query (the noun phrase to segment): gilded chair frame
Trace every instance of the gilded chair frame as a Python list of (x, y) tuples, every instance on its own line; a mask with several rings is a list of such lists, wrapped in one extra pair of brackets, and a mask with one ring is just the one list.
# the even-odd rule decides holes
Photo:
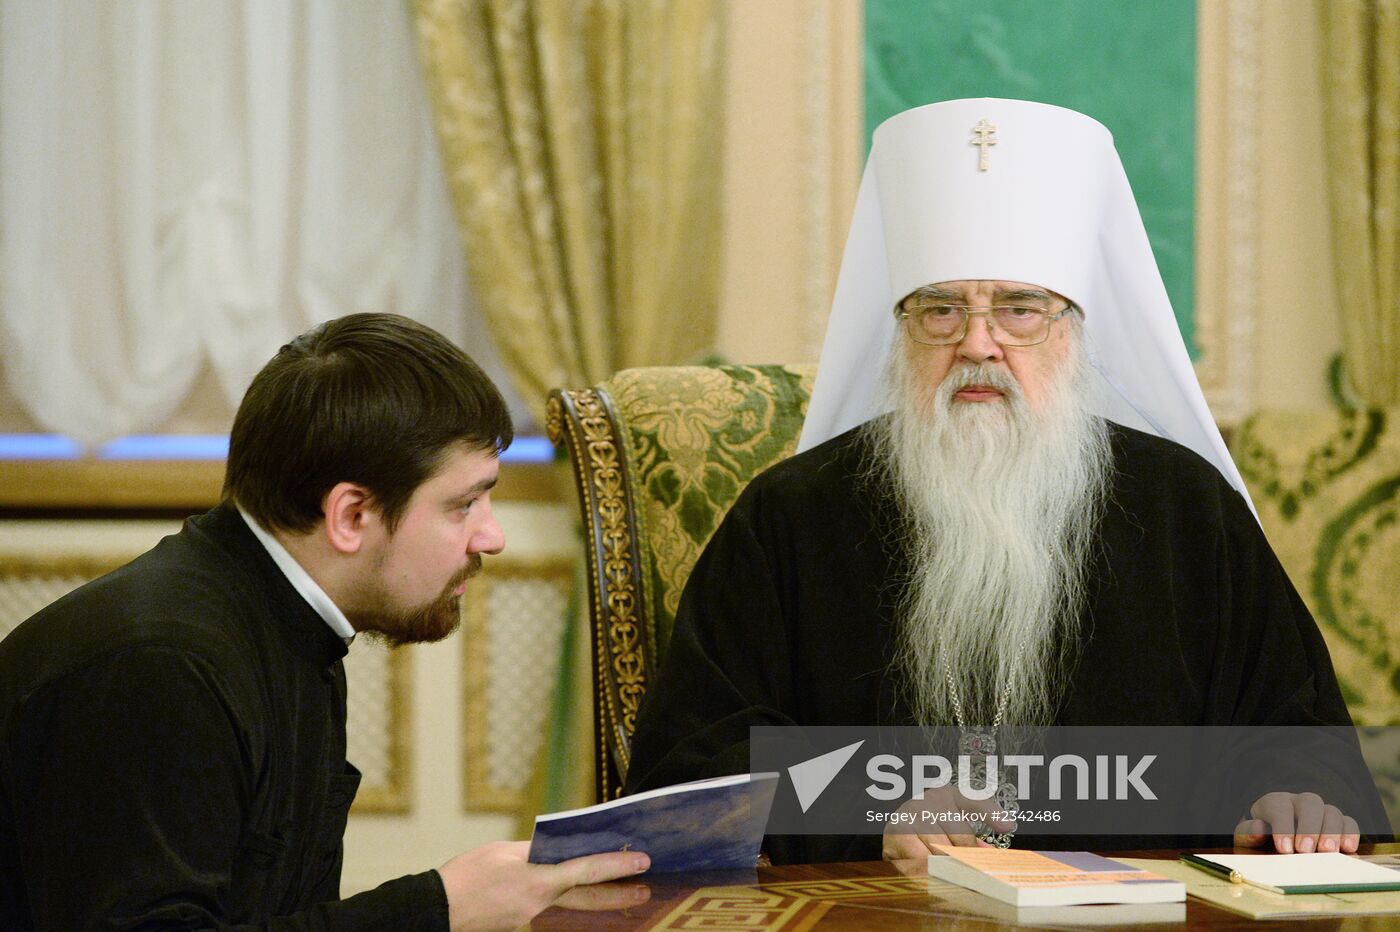
[(622, 370), (602, 384), (579, 390), (554, 390), (548, 399), (546, 427), (552, 442), (568, 451), (577, 488), (586, 542), (595, 713), (596, 787), (599, 800), (617, 798), (630, 762), (631, 740), (642, 699), (657, 674), (688, 572), (730, 505), (755, 475), (795, 450), (815, 374), (814, 366), (738, 365), (642, 368)]
[(657, 663), (653, 635), (643, 610), (638, 515), (624, 437), (610, 396), (603, 386), (579, 390), (554, 389), (547, 402), (546, 429), (553, 444), (566, 448), (573, 464), (583, 524), (588, 533), (587, 552), (589, 616), (592, 620), (594, 720), (598, 751), (595, 784), (599, 801), (619, 797), (630, 754), (630, 743), (639, 706)]

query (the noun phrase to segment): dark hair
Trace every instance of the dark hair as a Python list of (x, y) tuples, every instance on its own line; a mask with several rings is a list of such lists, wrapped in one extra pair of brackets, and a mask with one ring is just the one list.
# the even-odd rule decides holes
[(431, 328), (396, 314), (354, 314), (321, 324), (284, 345), (254, 378), (237, 411), (231, 434), (223, 494), (266, 528), (298, 532), (310, 530), (323, 517), (322, 500), (327, 492), (342, 480), (365, 485), (392, 533), (416, 488), (438, 470), (449, 447), (462, 442), (470, 449), (500, 454), (513, 440), (512, 422), (500, 392), (468, 355)]

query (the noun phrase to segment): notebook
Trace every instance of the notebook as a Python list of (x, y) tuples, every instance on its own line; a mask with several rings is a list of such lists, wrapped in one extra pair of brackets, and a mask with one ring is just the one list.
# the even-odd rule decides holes
[(1246, 883), (1280, 894), (1346, 893), (1400, 890), (1400, 877), (1395, 870), (1351, 856), (1335, 852), (1322, 853), (1290, 854), (1228, 855), (1216, 854), (1184, 855), (1181, 860), (1194, 866), (1223, 876), (1237, 883)]

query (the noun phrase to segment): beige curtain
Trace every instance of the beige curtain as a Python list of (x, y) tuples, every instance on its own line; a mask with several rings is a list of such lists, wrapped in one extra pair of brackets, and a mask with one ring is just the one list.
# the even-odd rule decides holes
[(719, 223), (721, 7), (712, 0), (414, 0), (420, 48), (472, 281), (506, 366), (540, 421), (547, 389), (591, 384), (626, 366), (680, 363), (711, 347), (715, 330)]
[(1371, 406), (1400, 405), (1400, 234), (1400, 0), (1316, 0), (1323, 43), (1322, 68), (1326, 121), (1325, 125), (1337, 284), (1343, 310), (1344, 358), (1350, 381), (1358, 397)]

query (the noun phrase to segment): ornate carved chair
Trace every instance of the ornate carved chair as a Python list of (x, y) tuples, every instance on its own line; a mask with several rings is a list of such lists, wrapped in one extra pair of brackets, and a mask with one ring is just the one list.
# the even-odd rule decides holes
[(668, 644), (681, 591), (696, 559), (732, 503), (754, 475), (796, 450), (816, 367), (770, 366), (665, 367), (622, 370), (600, 385), (580, 390), (554, 390), (548, 401), (546, 428), (552, 441), (568, 450), (578, 490), (587, 546), (589, 604), (593, 647), (598, 799), (616, 798), (625, 777), (637, 709)]

